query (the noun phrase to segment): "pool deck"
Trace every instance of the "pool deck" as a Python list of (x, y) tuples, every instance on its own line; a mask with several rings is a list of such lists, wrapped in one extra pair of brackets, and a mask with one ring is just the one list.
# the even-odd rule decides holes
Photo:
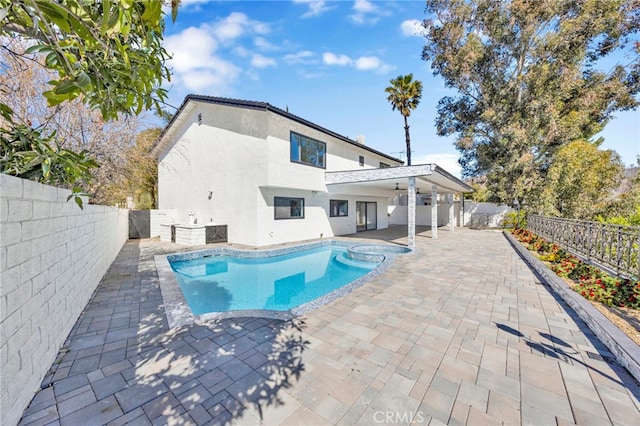
[[(425, 229), (416, 235), (417, 254), (398, 256), (388, 270), (344, 297), (289, 321), (264, 318), (235, 318), (204, 321), (169, 329), (153, 256), (191, 249), (155, 240), (129, 241), (122, 249), (74, 327), (38, 393), (24, 413), (20, 425), (164, 424), (302, 424), (383, 424), (518, 425), (636, 425), (640, 424), (640, 387), (624, 368), (608, 360), (612, 355), (570, 308), (534, 275), (501, 232), (456, 229), (454, 233), (441, 228), (435, 241)], [(406, 227), (358, 234), (358, 239), (377, 239), (406, 243)]]

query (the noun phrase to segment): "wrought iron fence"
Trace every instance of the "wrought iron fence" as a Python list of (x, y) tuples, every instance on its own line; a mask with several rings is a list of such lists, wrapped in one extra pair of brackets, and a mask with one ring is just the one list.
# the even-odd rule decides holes
[(618, 275), (628, 278), (640, 278), (640, 258), (639, 254), (640, 240), (640, 227), (624, 226), (595, 222), (557, 218), (535, 215), (528, 215), (527, 229), (539, 235), (584, 258), (588, 261)]

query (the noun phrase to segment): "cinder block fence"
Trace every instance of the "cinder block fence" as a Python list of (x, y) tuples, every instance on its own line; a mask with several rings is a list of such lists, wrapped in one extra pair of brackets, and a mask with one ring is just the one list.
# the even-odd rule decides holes
[(72, 201), (66, 202), (70, 191), (0, 174), (0, 424), (9, 425), (17, 423), (55, 358), (62, 344), (103, 276), (128, 238), (127, 210), (86, 204), (83, 211)]

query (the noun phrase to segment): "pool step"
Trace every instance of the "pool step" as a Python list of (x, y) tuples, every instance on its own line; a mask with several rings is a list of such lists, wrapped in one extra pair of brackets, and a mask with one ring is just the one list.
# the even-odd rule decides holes
[(352, 259), (348, 257), (347, 252), (343, 252), (338, 254), (335, 258), (336, 262), (349, 267), (354, 267), (368, 269), (375, 269), (380, 263), (369, 262), (357, 260)]

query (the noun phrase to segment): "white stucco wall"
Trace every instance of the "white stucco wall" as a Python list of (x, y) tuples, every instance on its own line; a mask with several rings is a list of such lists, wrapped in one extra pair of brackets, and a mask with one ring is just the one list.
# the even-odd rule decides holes
[(171, 224), (175, 223), (176, 211), (174, 210), (163, 210), (152, 209), (150, 212), (150, 238), (159, 237), (161, 234), (161, 225), (167, 224)]
[[(390, 205), (388, 208), (389, 215), (390, 213), (389, 223), (393, 225), (407, 225), (408, 221), (408, 210), (407, 206)], [(416, 226), (432, 226), (431, 214), (432, 210), (432, 206), (418, 205), (416, 208)], [(437, 226), (442, 226), (449, 225), (449, 214), (450, 204), (443, 202), (438, 204), (438, 222)], [(454, 216), (455, 226), (460, 226), (460, 222), (459, 218), (460, 214), (460, 206), (458, 202), (454, 202)]]
[[(325, 172), (331, 170), (350, 170), (362, 168), (359, 164), (359, 154), (365, 157), (366, 168), (378, 167), (380, 161), (393, 165), (397, 164), (381, 156), (274, 113), (265, 111), (206, 104), (190, 107), (189, 113), (176, 123), (172, 133), (180, 137), (159, 154), (158, 184), (159, 209), (176, 211), (175, 223), (187, 223), (189, 212), (194, 212), (199, 224), (212, 223), (228, 225), (228, 238), (231, 243), (259, 246), (317, 238), (324, 238), (356, 231), (355, 201), (377, 201), (378, 229), (387, 227), (387, 194), (361, 192), (341, 194), (325, 186)], [(327, 143), (326, 169), (290, 162), (290, 135), (292, 131)], [(305, 198), (305, 219), (274, 220), (274, 196)], [(348, 199), (350, 215), (346, 218), (328, 218), (329, 199)], [(202, 113), (202, 121), (198, 124), (197, 115)]]
[(187, 223), (189, 212), (194, 212), (199, 224), (212, 222), (218, 224), (228, 224), (228, 241), (241, 244), (254, 245), (257, 222), (257, 199), (258, 185), (266, 181), (266, 163), (262, 160), (267, 156), (266, 140), (246, 136), (220, 129), (192, 124), (175, 147), (160, 160), (158, 171), (159, 185), (159, 209), (176, 210), (176, 223)]
[(0, 376), (2, 380), (2, 391), (0, 395), (0, 424), (15, 425), (46, 374), (68, 334), (102, 278), (128, 237), (128, 210), (85, 204), (83, 211), (72, 201), (66, 202), (69, 191), (6, 175), (0, 173), (0, 335)]
[(504, 219), (504, 215), (510, 212), (514, 211), (514, 209), (506, 205), (486, 202), (475, 202), (468, 200), (464, 200), (464, 213), (463, 217), (465, 226), (494, 227), (501, 227)]

